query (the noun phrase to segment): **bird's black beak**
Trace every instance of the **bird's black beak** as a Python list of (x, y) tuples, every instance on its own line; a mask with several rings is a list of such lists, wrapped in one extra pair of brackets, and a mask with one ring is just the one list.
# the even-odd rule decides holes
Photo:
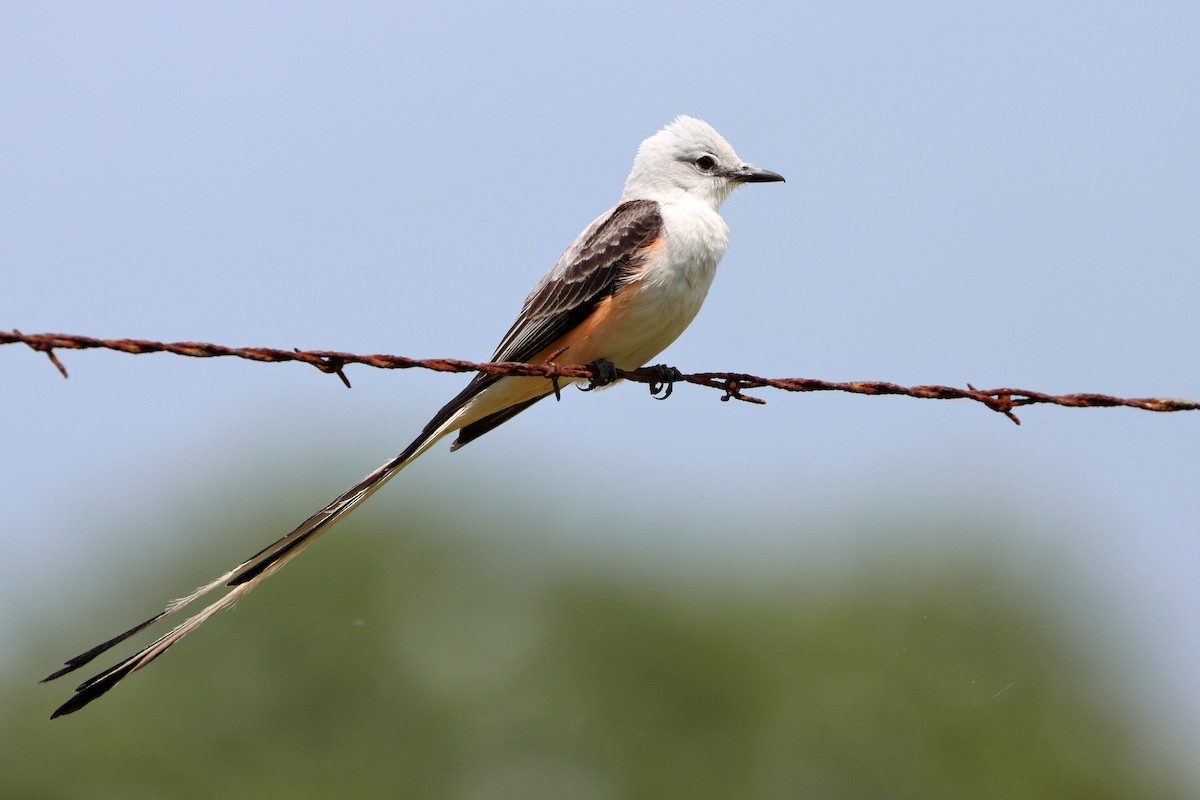
[(738, 168), (730, 171), (728, 177), (740, 183), (784, 182), (785, 178), (781, 175), (775, 172), (757, 167), (752, 165), (745, 164)]

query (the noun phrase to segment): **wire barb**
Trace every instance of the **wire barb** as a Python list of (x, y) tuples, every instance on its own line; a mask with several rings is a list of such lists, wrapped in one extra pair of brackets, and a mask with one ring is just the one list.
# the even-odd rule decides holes
[[(53, 345), (45, 342), (37, 341), (25, 341), (29, 346), (36, 351), (44, 352), (53, 365), (56, 367), (64, 379), (68, 379), (69, 375), (65, 367), (53, 351)], [(19, 330), (13, 329), (12, 334), (19, 336), (24, 336)]]
[(555, 370), (550, 376), (551, 383), (556, 402), (561, 402), (561, 397), (560, 374), (557, 370), (557, 365), (554, 360), (568, 349), (568, 346), (564, 346), (553, 352), (546, 360), (546, 366)]
[[(1042, 404), (1074, 408), (1091, 407), (1123, 407), (1163, 413), (1200, 410), (1200, 402), (1178, 398), (1122, 398), (1096, 393), (1057, 395), (1013, 388), (979, 390), (969, 383), (966, 389), (935, 385), (905, 386), (879, 381), (832, 382), (806, 378), (766, 378), (740, 373), (682, 373), (673, 367), (661, 365), (633, 370), (616, 370), (617, 378), (649, 385), (654, 396), (669, 397), (675, 383), (689, 383), (722, 391), (721, 401), (735, 400), (764, 405), (764, 399), (744, 393), (748, 390), (770, 388), (791, 392), (831, 391), (869, 395), (900, 395), (922, 399), (962, 399), (975, 401), (1019, 424), (1014, 408)], [(46, 355), (65, 378), (68, 372), (53, 350), (106, 349), (133, 354), (164, 352), (195, 358), (232, 357), (271, 363), (294, 361), (309, 364), (325, 373), (338, 375), (347, 387), (351, 386), (343, 371), (350, 364), (386, 369), (419, 368), (458, 373), (481, 372), (493, 375), (549, 378), (554, 384), (556, 397), (560, 379), (586, 379), (594, 381), (604, 378), (601, 366), (591, 365), (530, 364), (513, 362), (478, 363), (451, 359), (416, 359), (391, 355), (359, 355), (334, 351), (281, 350), (268, 348), (235, 348), (200, 342), (169, 343), (132, 339), (104, 339), (68, 334), (25, 334), (15, 330), (0, 332), (0, 344), (23, 344)]]
[[(312, 362), (315, 367), (326, 374), (333, 374), (337, 375), (348, 389), (353, 388), (344, 373), (345, 360), (341, 355), (331, 354), (330, 355), (322, 356), (319, 360)], [(298, 354), (304, 352), (298, 348), (294, 348), (293, 352)]]

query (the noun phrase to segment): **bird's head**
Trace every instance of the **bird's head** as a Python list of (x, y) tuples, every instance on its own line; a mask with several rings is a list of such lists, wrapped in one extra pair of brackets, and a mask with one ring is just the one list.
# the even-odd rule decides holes
[(687, 116), (680, 116), (640, 144), (632, 170), (625, 186), (624, 199), (644, 199), (667, 200), (684, 193), (705, 200), (715, 211), (734, 189), (744, 183), (784, 181), (783, 175), (743, 162), (724, 138), (706, 122)]

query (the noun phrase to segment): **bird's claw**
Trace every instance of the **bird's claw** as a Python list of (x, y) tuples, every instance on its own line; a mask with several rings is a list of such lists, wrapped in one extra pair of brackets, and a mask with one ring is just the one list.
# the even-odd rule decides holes
[(587, 385), (579, 387), (581, 391), (589, 391), (609, 385), (620, 379), (615, 365), (611, 362), (603, 359), (598, 359), (590, 365), (595, 369), (596, 374), (591, 377)]
[(664, 400), (671, 396), (674, 383), (683, 377), (682, 373), (675, 367), (664, 364), (659, 364), (646, 368), (653, 373), (653, 378), (649, 384), (650, 393), (655, 399)]

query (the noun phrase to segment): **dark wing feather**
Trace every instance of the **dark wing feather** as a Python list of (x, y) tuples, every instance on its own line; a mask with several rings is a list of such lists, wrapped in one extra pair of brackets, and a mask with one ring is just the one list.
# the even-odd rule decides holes
[[(583, 321), (604, 297), (614, 292), (639, 264), (645, 247), (661, 236), (662, 218), (656, 202), (644, 200), (622, 202), (606, 217), (595, 222), (527, 298), (518, 318), (497, 347), (491, 361), (527, 362)], [(455, 449), (481, 436), (534, 404), (539, 397), (484, 418), (462, 428), (453, 445)], [(430, 422), (434, 428), (500, 377), (481, 373)]]
[(451, 449), (455, 450), (497, 427), (549, 395), (547, 394), (510, 406), (500, 411), (471, 423), (460, 429)]
[(517, 320), (501, 341), (493, 356), (493, 361), (527, 361), (581, 322), (605, 296), (612, 293), (639, 263), (645, 247), (660, 237), (662, 229), (662, 218), (656, 202), (644, 200), (622, 202), (604, 219), (593, 224), (592, 229), (566, 253), (560, 263), (535, 289), (527, 299)]

